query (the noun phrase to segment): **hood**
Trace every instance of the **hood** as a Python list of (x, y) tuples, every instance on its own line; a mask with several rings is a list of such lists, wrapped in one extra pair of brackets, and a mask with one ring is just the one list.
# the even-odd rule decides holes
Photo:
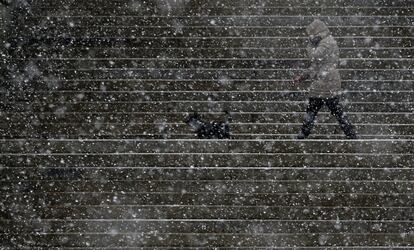
[(325, 37), (327, 37), (330, 33), (328, 28), (325, 23), (318, 19), (315, 19), (306, 29), (307, 33), (309, 36), (314, 35), (312, 36), (319, 35), (324, 38)]

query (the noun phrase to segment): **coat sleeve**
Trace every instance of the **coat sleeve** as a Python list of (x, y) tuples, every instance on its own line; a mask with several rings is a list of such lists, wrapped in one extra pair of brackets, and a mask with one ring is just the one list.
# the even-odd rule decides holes
[(317, 73), (317, 63), (323, 60), (328, 54), (330, 50), (330, 48), (329, 44), (325, 43), (320, 43), (319, 47), (314, 48), (308, 45), (307, 50), (310, 57), (311, 63), (310, 67), (305, 71), (305, 75), (311, 78), (312, 78), (316, 77)]
[(310, 54), (311, 60), (312, 62), (321, 61), (328, 56), (330, 49), (331, 46), (327, 43), (320, 43), (320, 45), (316, 48), (312, 50)]

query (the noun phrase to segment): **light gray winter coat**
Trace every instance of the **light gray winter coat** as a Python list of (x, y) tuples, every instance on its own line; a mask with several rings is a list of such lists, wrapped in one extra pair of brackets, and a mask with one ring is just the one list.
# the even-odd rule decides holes
[(339, 72), (337, 68), (339, 61), (339, 49), (336, 41), (331, 35), (327, 26), (321, 20), (315, 20), (306, 29), (309, 36), (320, 36), (322, 39), (316, 48), (308, 44), (308, 54), (312, 64), (306, 72), (309, 76), (312, 83), (309, 90), (310, 97), (316, 97), (327, 98), (336, 96), (340, 94), (341, 86), (341, 81)]

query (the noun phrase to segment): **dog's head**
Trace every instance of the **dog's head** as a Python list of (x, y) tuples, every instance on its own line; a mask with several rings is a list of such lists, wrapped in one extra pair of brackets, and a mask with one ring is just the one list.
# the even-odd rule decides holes
[(192, 127), (194, 130), (198, 130), (201, 127), (202, 123), (200, 115), (198, 113), (194, 112), (194, 113), (187, 116), (185, 120), (185, 123)]
[(185, 119), (185, 123), (187, 123), (187, 124), (194, 120), (200, 120), (201, 117), (200, 116), (197, 112), (193, 112), (193, 113), (188, 114), (186, 118)]

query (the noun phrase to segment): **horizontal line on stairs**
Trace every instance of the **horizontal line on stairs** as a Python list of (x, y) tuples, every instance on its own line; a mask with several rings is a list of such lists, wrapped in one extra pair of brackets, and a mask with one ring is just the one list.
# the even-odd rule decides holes
[[(183, 100), (161, 101), (150, 101), (124, 102), (126, 101), (121, 102), (117, 101), (117, 102), (110, 101), (104, 102), (100, 101), (86, 102), (82, 101), (76, 102), (55, 102), (53, 103), (61, 105), (66, 104), (77, 104), (75, 105), (84, 104), (112, 104), (110, 105), (117, 104), (157, 104), (180, 103), (210, 103), (208, 104), (217, 103), (215, 104), (222, 103), (256, 103), (279, 104), (297, 104), (308, 103), (307, 99), (303, 101), (244, 101), (225, 101), (221, 100), (217, 101), (201, 101)], [(414, 102), (397, 102), (393, 101), (385, 102), (359, 102), (347, 101), (346, 104), (404, 104), (414, 104)], [(43, 104), (48, 101), (43, 101), (41, 102), (30, 102), (30, 104)], [(19, 102), (2, 102), (8, 104), (14, 104)], [(26, 101), (23, 100), (23, 102), (28, 102)], [(52, 104), (51, 102), (47, 104)]]
[[(220, 18), (220, 17), (224, 18), (228, 17), (229, 18), (239, 18), (248, 19), (253, 17), (256, 18), (294, 18), (298, 19), (307, 18), (315, 18), (315, 15), (299, 15), (301, 16), (295, 15), (196, 15), (192, 16), (186, 15), (34, 15), (33, 18), (92, 18), (90, 19), (97, 18), (136, 18), (140, 19), (145, 18), (185, 18), (189, 19), (196, 18)], [(357, 18), (392, 18), (396, 16), (382, 15), (358, 15)], [(335, 18), (355, 18), (355, 15), (336, 15)], [(323, 15), (319, 15), (316, 17), (321, 18), (332, 18), (331, 14), (330, 16)], [(414, 16), (409, 15), (399, 16), (399, 17), (410, 18), (414, 18)]]
[[(250, 39), (248, 38), (255, 39), (292, 39), (296, 40), (299, 39), (304, 39), (302, 40), (308, 39), (308, 36), (249, 36), (161, 36), (157, 37), (151, 36), (134, 36), (133, 39), (157, 39), (155, 40), (164, 39), (180, 39), (191, 40), (195, 39), (199, 40), (216, 39)], [(73, 39), (103, 39), (101, 40), (110, 39), (132, 39), (132, 36), (110, 36), (102, 37), (98, 36), (94, 37), (86, 36), (85, 37), (79, 36), (71, 37), (69, 38)], [(414, 36), (369, 36), (370, 39), (414, 39)], [(368, 36), (335, 36), (335, 38), (340, 39), (362, 39), (366, 40)], [(65, 39), (69, 37), (61, 37)], [(60, 37), (55, 37), (58, 39)]]
[[(125, 71), (132, 70), (139, 71), (162, 70), (174, 70), (203, 71), (207, 71), (211, 70), (218, 71), (302, 71), (305, 69), (299, 68), (286, 69), (282, 68), (271, 68), (267, 69), (253, 68), (155, 68), (151, 67), (141, 68), (105, 68), (76, 68), (56, 69), (52, 70), (52, 72), (75, 71)], [(351, 72), (358, 71), (410, 71), (414, 74), (414, 68), (410, 69), (411, 68), (397, 69), (375, 69), (365, 68), (341, 69), (340, 67), (339, 71), (353, 71)], [(138, 78), (134, 80), (139, 80)]]
[[(148, 114), (155, 115), (153, 114), (162, 115), (185, 114), (189, 113), (185, 111), (181, 112), (93, 112), (89, 112), (65, 112), (64, 115), (97, 115), (106, 114), (121, 115)], [(231, 113), (235, 115), (273, 115), (278, 114), (276, 115), (301, 114), (305, 114), (305, 112), (262, 112), (242, 112), (238, 111), (236, 112), (232, 111)], [(409, 116), (414, 114), (413, 112), (346, 112), (349, 116), (350, 114), (355, 115), (405, 115)], [(30, 115), (37, 114), (52, 115), (61, 116), (55, 112), (10, 112), (4, 111), (6, 112), (1, 112), (1, 115)], [(223, 112), (198, 112), (201, 114), (223, 114)], [(321, 111), (317, 114), (330, 114), (330, 112)]]
[[(42, 219), (42, 221), (49, 222), (65, 222), (69, 221), (78, 222), (86, 222), (90, 221), (103, 222), (114, 222), (118, 221), (133, 222), (178, 222), (321, 222), (321, 220), (288, 220), (268, 219)], [(322, 220), (324, 222), (363, 222), (396, 223), (414, 223), (414, 220), (343, 220), (337, 219), (339, 220)], [(39, 222), (38, 218), (31, 220), (27, 219), (22, 221), (28, 221)], [(6, 221), (15, 222), (15, 220), (0, 220), (1, 221)], [(348, 234), (347, 232), (343, 234)], [(365, 234), (370, 234), (369, 232)], [(397, 234), (400, 235), (400, 233)]]
[[(344, 250), (367, 249), (372, 249), (376, 250), (381, 249), (393, 250), (400, 249), (414, 249), (414, 247), (410, 247), (408, 246), (404, 247), (400, 246), (392, 246), (394, 247), (386, 246), (377, 246), (373, 245), (369, 246), (354, 246), (344, 245), (342, 246), (337, 244), (331, 247), (327, 246), (315, 247), (316, 246), (303, 247), (297, 246), (293, 247), (261, 246), (251, 246), (247, 247), (243, 246), (231, 247), (233, 246), (223, 247), (218, 246), (213, 248), (216, 249), (231, 250), (246, 249), (263, 250), (280, 249), (284, 250), (311, 249), (338, 250)], [(188, 249), (192, 250), (211, 249), (211, 247), (199, 247), (201, 246), (187, 247), (184, 246), (180, 247), (175, 247), (157, 246), (155, 245), (150, 247), (101, 247), (98, 248), (94, 247), (53, 247), (51, 246), (47, 248), (51, 250), (58, 249), (66, 249), (70, 250), (85, 249), (87, 250), (90, 249), (94, 250), (99, 249), (104, 249), (127, 250), (134, 250), (139, 249), (143, 250), (148, 249), (154, 250), (161, 249)], [(45, 248), (19, 246), (20, 249), (36, 249), (41, 250)], [(4, 247), (6, 248), (3, 250), (10, 250), (15, 248)]]
[[(105, 78), (101, 79), (98, 78), (94, 79), (57, 79), (58, 81), (67, 82), (117, 82), (121, 81), (130, 82), (148, 82), (146, 81), (152, 82), (156, 81), (163, 82), (201, 82), (199, 81), (208, 82), (220, 82), (220, 79), (207, 79), (203, 78), (195, 79), (167, 79), (163, 78), (145, 79), (131, 79), (126, 78), (110, 79)], [(234, 78), (227, 79), (223, 79), (227, 82), (285, 82), (292, 82), (292, 79), (256, 79)], [(346, 79), (341, 81), (344, 82), (378, 82), (379, 84), (383, 82), (392, 82), (394, 83), (399, 82), (403, 82), (414, 83), (414, 80), (406, 80), (400, 79), (386, 80), (376, 79), (370, 80), (358, 79), (346, 80)]]
[[(407, 8), (402, 6), (397, 6), (365, 5), (366, 6), (353, 5), (349, 6), (325, 5), (322, 7), (316, 7), (313, 5), (309, 6), (299, 5), (286, 5), (276, 6), (272, 5), (268, 6), (261, 5), (261, 6), (257, 5), (253, 5), (239, 4), (241, 5), (237, 5), (237, 7), (246, 8), (246, 7), (253, 8), (284, 8), (307, 9), (311, 8), (322, 9), (335, 9), (339, 8), (352, 9), (356, 8), (357, 9), (372, 9), (370, 8), (379, 9), (391, 9), (395, 8), (399, 9), (402, 8)], [(217, 5), (206, 6), (204, 7), (212, 8), (229, 9), (233, 9), (234, 7), (235, 6), (230, 6), (223, 4), (219, 7), (215, 6)], [(407, 7), (409, 9), (413, 7)]]
[[(335, 246), (323, 246), (319, 247), (313, 246), (306, 247), (300, 246), (289, 247), (289, 246), (282, 247), (274, 246), (240, 246), (234, 247), (230, 246), (226, 247), (215, 246), (214, 249), (233, 250), (240, 249), (244, 249), (265, 250), (280, 249), (285, 250), (292, 249), (290, 250), (305, 249), (312, 249), (335, 250), (339, 250), (372, 249), (376, 250), (381, 249), (393, 250), (400, 249), (414, 249), (414, 247), (405, 246), (378, 246), (374, 245), (368, 246), (358, 246), (340, 245), (336, 244)], [(65, 249), (72, 250), (83, 249), (87, 250), (92, 249), (92, 250), (101, 249), (130, 250), (143, 249), (157, 250), (158, 249), (188, 249), (192, 250), (211, 249), (211, 247), (205, 247), (195, 246), (193, 247), (189, 246), (173, 247), (157, 246), (155, 245), (150, 247), (100, 247), (99, 248), (93, 247), (57, 247), (49, 246), (48, 249), (52, 250), (56, 249), (57, 250)], [(31, 246), (32, 247), (19, 246), (20, 249), (34, 249), (43, 250), (44, 248), (35, 247)], [(14, 248), (5, 247), (4, 250), (10, 250)]]
[(87, 194), (95, 195), (99, 194), (106, 195), (114, 194), (123, 195), (162, 195), (211, 195), (215, 196), (220, 195), (239, 195), (245, 197), (260, 195), (284, 195), (288, 196), (295, 195), (331, 195), (364, 196), (406, 196), (413, 196), (412, 190), (411, 192), (369, 192), (371, 193), (363, 192), (300, 192), (233, 192), (217, 191), (195, 192), (167, 192), (169, 191), (162, 192), (158, 191), (156, 192), (152, 191), (148, 192), (130, 192), (118, 190), (116, 191), (95, 191), (97, 192), (89, 191), (57, 192), (53, 191), (47, 192), (49, 191), (36, 192), (32, 191), (22, 192), (24, 191), (8, 192), (2, 190), (2, 195), (11, 196), (20, 194), (29, 195), (51, 195), (62, 194), (89, 195)]
[[(273, 24), (265, 25), (250, 25), (246, 24), (242, 25), (216, 25), (212, 24), (208, 25), (183, 25), (178, 27), (171, 25), (81, 25), (73, 24), (73, 27), (69, 24), (65, 25), (61, 24), (55, 25), (50, 25), (47, 23), (44, 25), (36, 25), (33, 27), (50, 28), (64, 27), (75, 28), (129, 28), (169, 28), (173, 29), (192, 28), (229, 28), (246, 29), (250, 28), (259, 29), (263, 28), (270, 29), (268, 28), (277, 29), (281, 28), (298, 29), (302, 29), (308, 27), (305, 25), (301, 26), (293, 25), (271, 25)], [(374, 30), (381, 28), (413, 28), (409, 25), (385, 25), (377, 24), (375, 25), (328, 25), (329, 28), (370, 28)]]
[[(128, 60), (159, 61), (195, 61), (193, 60), (202, 61), (299, 61), (297, 60), (309, 61), (309, 58), (242, 58), (244, 57), (236, 58), (177, 58), (179, 57), (172, 58), (168, 57), (150, 58), (137, 58), (127, 57), (129, 58), (113, 57), (102, 58), (94, 57), (83, 57), (61, 58), (63, 57), (55, 58), (50, 58), (38, 57), (36, 58), (30, 58), (31, 60), (42, 61), (40, 60), (53, 61), (113, 61)], [(399, 58), (340, 58), (341, 61), (414, 61), (414, 58), (401, 57)], [(28, 60), (22, 58), (18, 60)]]
[[(340, 180), (318, 179), (295, 180), (283, 179), (275, 179), (257, 180), (253, 179), (249, 180), (243, 179), (244, 180), (234, 179), (216, 179), (212, 180), (200, 179), (162, 179), (164, 180), (156, 179), (105, 179), (105, 182), (109, 183), (112, 182), (133, 182), (137, 183), (144, 182), (154, 183), (167, 182), (193, 182), (208, 183), (213, 184), (215, 183), (222, 184), (223, 182), (228, 183), (311, 183), (315, 182), (320, 183), (342, 183), (346, 184), (369, 183), (392, 183), (396, 184), (409, 183), (414, 183), (414, 180)], [(16, 184), (27, 182), (40, 182), (38, 183), (47, 182), (99, 182), (99, 184), (104, 184), (102, 182), (102, 178), (98, 178), (92, 179), (83, 178), (81, 179), (66, 180), (58, 179), (30, 179), (0, 180), (0, 183), (14, 183), (19, 182)], [(75, 191), (73, 192), (62, 192), (65, 193), (79, 193)], [(297, 192), (292, 192), (295, 194), (300, 194)], [(339, 193), (348, 194), (348, 193), (339, 192)], [(390, 192), (394, 194), (399, 194), (394, 192)], [(352, 192), (357, 194), (360, 192)], [(55, 193), (54, 191), (49, 193)], [(163, 191), (158, 193), (164, 193)], [(286, 194), (290, 194), (287, 191)]]
[[(393, 8), (405, 8), (402, 6), (395, 6), (367, 5), (363, 6), (355, 5), (346, 6), (328, 5), (321, 7), (315, 7), (314, 5), (308, 6), (310, 5), (300, 5), (302, 4), (297, 5), (293, 4), (294, 5), (284, 5), (278, 6), (272, 5), (268, 6), (262, 5), (250, 5), (244, 4), (242, 3), (241, 5), (237, 5), (237, 7), (246, 8), (246, 7), (255, 8), (286, 8), (293, 8), (310, 9), (308, 8), (325, 9), (325, 8), (332, 9), (340, 8), (351, 9), (355, 8), (358, 9), (368, 9), (372, 8), (376, 9)], [(214, 7), (222, 9), (223, 8), (227, 8), (231, 9), (235, 8), (230, 5), (226, 4), (221, 4), (221, 6), (218, 6), (214, 4), (210, 5), (205, 6), (209, 8), (214, 8)], [(412, 7), (408, 7), (409, 10)]]
[[(410, 135), (392, 134), (358, 134), (359, 138), (363, 140), (374, 139), (381, 140), (388, 137), (397, 137), (395, 138), (390, 138), (389, 140), (409, 139), (414, 138), (414, 135)], [(232, 135), (237, 136), (244, 136), (248, 135), (253, 136), (287, 136), (296, 137), (297, 134), (272, 134), (258, 133), (260, 134), (250, 133), (246, 134), (244, 133), (232, 133)], [(328, 134), (330, 135), (322, 134), (316, 134), (312, 133), (312, 136), (337, 136), (341, 137), (344, 135), (340, 134)], [(189, 135), (194, 136), (194, 134), (182, 134), (185, 135)], [(338, 124), (336, 123), (331, 124), (337, 126)], [(320, 122), (318, 123), (315, 124), (325, 124)], [(332, 139), (331, 140), (335, 141), (338, 139)], [(300, 117), (301, 120), (304, 117)], [(390, 126), (393, 124), (387, 124)], [(361, 138), (363, 137), (368, 137), (366, 138)]]
[[(324, 7), (319, 7), (304, 5), (282, 5), (278, 6), (272, 5), (267, 6), (265, 5), (254, 5), (238, 4), (236, 8), (252, 8), (263, 9), (261, 8), (278, 9), (285, 8), (290, 9), (294, 8), (295, 9), (320, 9), (318, 10), (325, 9), (402, 9), (402, 8), (406, 9), (410, 9), (413, 7), (401, 6), (396, 6), (366, 5), (362, 6), (356, 5), (347, 6), (327, 5), (322, 6)], [(236, 7), (223, 4), (221, 6), (213, 5), (208, 5), (204, 6), (205, 8), (222, 9), (233, 9)], [(31, 6), (33, 7), (31, 8), (40, 8), (42, 7), (53, 8), (48, 5), (42, 4), (35, 4)], [(120, 6), (116, 2), (114, 6)]]
[[(174, 208), (182, 207), (189, 208), (200, 208), (198, 207), (205, 208), (262, 208), (266, 209), (275, 208), (287, 208), (304, 209), (309, 208), (320, 209), (318, 208), (324, 209), (328, 208), (329, 209), (337, 209), (346, 210), (351, 208), (358, 209), (413, 209), (414, 211), (414, 206), (390, 206), (392, 207), (384, 206), (315, 206), (311, 204), (305, 206), (295, 205), (288, 206), (278, 205), (207, 205), (209, 204), (198, 205), (182, 204), (184, 205), (172, 204), (140, 205), (131, 205), (109, 204), (104, 205), (74, 205), (70, 207), (100, 208), (112, 207), (116, 208), (118, 207), (139, 208)], [(67, 205), (51, 205), (47, 207), (54, 208), (67, 208)]]
[[(171, 29), (177, 28), (176, 26), (167, 24), (168, 25), (116, 25), (112, 24), (104, 25), (106, 24), (92, 25), (79, 25), (74, 23), (65, 25), (59, 23), (56, 25), (54, 25), (53, 21), (49, 20), (50, 23), (45, 22), (44, 25), (34, 25), (34, 27), (39, 27), (50, 28), (59, 27), (82, 28), (124, 28), (122, 27), (129, 28), (173, 28)], [(273, 28), (277, 29), (280, 28), (299, 29), (303, 29), (307, 27), (307, 25), (288, 25), (290, 24), (282, 25), (275, 25), (271, 24), (255, 25), (244, 24), (238, 25), (217, 25), (212, 23), (205, 25), (180, 25), (179, 28), (243, 28), (241, 29), (250, 28)], [(383, 25), (380, 23), (373, 25), (326, 25), (330, 28), (367, 28), (374, 29), (383, 28), (412, 28), (412, 25), (400, 25), (397, 23), (394, 25), (388, 25), (390, 24)], [(401, 17), (406, 17), (405, 15)]]
[[(141, 90), (99, 90), (95, 91), (91, 90), (42, 90), (38, 91), (15, 91), (12, 93), (28, 93), (32, 94), (39, 93), (132, 93), (130, 94), (137, 93), (167, 93), (165, 94), (172, 93), (308, 93), (307, 89), (299, 91), (295, 90), (290, 91), (288, 90), (277, 90), (273, 91), (263, 90), (247, 90), (249, 91), (241, 90), (207, 90), (203, 91), (195, 90), (159, 90), (155, 91)], [(343, 90), (342, 93), (414, 93), (414, 90), (354, 90)], [(0, 89), (0, 93), (7, 93), (9, 92)], [(414, 79), (413, 81), (413, 87), (414, 85)]]
[[(368, 237), (389, 236), (395, 236), (399, 238), (404, 242), (408, 242), (413, 233), (347, 233), (329, 233), (323, 232), (311, 233), (313, 232), (305, 233), (157, 233), (149, 232), (151, 233), (135, 232), (116, 232), (115, 236), (116, 235), (123, 236), (127, 235), (130, 236), (141, 236), (146, 235), (159, 236), (163, 235), (176, 236), (248, 236), (252, 237), (259, 236), (269, 236), (267, 237), (276, 236), (302, 236), (306, 235), (317, 236), (321, 235), (330, 236), (339, 236), (343, 237), (350, 236), (364, 236)], [(25, 233), (0, 233), (0, 235), (13, 236), (17, 235), (21, 237), (22, 236), (35, 235), (35, 236), (58, 235), (65, 235), (84, 236), (88, 235), (103, 236), (114, 236), (114, 232), (85, 232), (81, 231), (79, 232), (66, 232), (53, 233), (49, 232)], [(263, 245), (251, 246), (250, 249), (254, 249), (266, 246), (266, 244)], [(405, 241), (402, 235), (409, 239)], [(150, 249), (155, 249), (158, 247), (155, 246)], [(325, 247), (322, 249), (329, 249), (329, 247)], [(99, 246), (94, 249), (101, 249)], [(200, 249), (198, 246), (193, 248)], [(136, 249), (141, 249), (141, 247), (137, 247)], [(388, 247), (388, 249), (393, 249), (392, 247)], [(47, 249), (51, 249), (49, 245)], [(211, 248), (216, 250), (216, 247)], [(270, 249), (267, 246), (266, 249)]]
[[(273, 170), (333, 170), (337, 171), (350, 170), (368, 170), (383, 171), (408, 170), (414, 170), (414, 167), (345, 167), (347, 168), (339, 167), (315, 167), (311, 166), (289, 167), (227, 167), (200, 167), (196, 166), (182, 167), (123, 167), (97, 167), (91, 166), (85, 167), (73, 166), (53, 167), (49, 167), (45, 166), (41, 168), (44, 170), (51, 169), (75, 169), (79, 170), (96, 169), (102, 170), (113, 169), (117, 169), (127, 170), (125, 169), (134, 170), (138, 169), (141, 170), (145, 169), (154, 170), (192, 170), (190, 171), (199, 170), (268, 170), (266, 171)], [(40, 167), (29, 167), (31, 166), (23, 167), (11, 167), (3, 166), (2, 169), (11, 169), (9, 170), (21, 169), (25, 170), (29, 169), (38, 170)]]
[[(149, 141), (156, 142), (298, 142), (298, 139), (236, 139), (232, 140), (220, 139), (64, 139), (60, 138), (44, 139), (27, 138), (23, 139), (0, 139), (1, 142), (16, 141), (52, 141), (80, 142), (95, 142), (99, 141), (106, 142), (110, 141), (117, 142), (123, 141), (132, 142), (145, 142)], [(353, 140), (345, 139), (334, 139), (336, 140), (328, 139), (307, 139), (305, 140), (300, 140), (300, 142), (414, 142), (414, 139), (351, 139)], [(196, 153), (199, 154), (205, 154), (203, 153)], [(243, 154), (241, 153), (234, 153), (237, 154)]]
[[(387, 138), (391, 140), (410, 139), (414, 139), (414, 135), (388, 134), (383, 135), (379, 134), (358, 134), (358, 136), (361, 140), (368, 139), (380, 139)], [(239, 137), (254, 137), (258, 138), (262, 137), (271, 138), (296, 138), (297, 134), (257, 134), (251, 133), (247, 134), (239, 133), (231, 133), (232, 136)], [(54, 137), (59, 138), (65, 137), (68, 138), (77, 138), (81, 137), (90, 138), (104, 138), (106, 137), (117, 138), (111, 135), (107, 136), (103, 135), (94, 136), (90, 137), (85, 137), (91, 134), (86, 133), (82, 133), (70, 134), (65, 133), (61, 134), (60, 133), (48, 135), (50, 139)], [(146, 138), (153, 136), (158, 136), (156, 137), (162, 138), (166, 134), (132, 134), (124, 133), (121, 135), (117, 135), (121, 140), (126, 137), (130, 137), (140, 138), (140, 136)], [(312, 137), (316, 138), (324, 136), (330, 138), (334, 142), (344, 138), (344, 134), (338, 133), (340, 134), (331, 134), (327, 136), (324, 134), (312, 134)], [(182, 136), (186, 138), (195, 138), (195, 133), (182, 134), (184, 133), (175, 133), (173, 134), (168, 134), (171, 136)], [(9, 139), (14, 137), (12, 136), (8, 136), (0, 135), (0, 141), (5, 140), (14, 140), (16, 139)], [(24, 139), (30, 142), (30, 139), (37, 139), (28, 137)], [(23, 137), (16, 137), (20, 139)], [(41, 138), (37, 140), (42, 140)]]
[[(406, 237), (412, 237), (414, 233), (403, 233), (399, 232), (395, 233), (351, 233), (347, 232), (335, 233), (322, 232), (294, 233), (227, 233), (222, 233), (224, 232), (216, 233), (164, 233), (156, 232), (158, 233), (148, 232), (118, 232), (114, 235), (148, 235), (148, 234), (156, 236), (163, 235), (184, 235), (188, 236), (193, 235), (203, 235), (230, 236), (234, 235), (257, 236), (261, 235), (264, 236), (287, 236), (310, 235), (316, 236), (319, 235), (328, 235), (349, 236), (364, 235), (368, 237), (371, 236), (389, 236), (391, 235), (400, 237), (402, 239), (402, 234), (406, 234)], [(19, 233), (18, 236), (27, 235), (77, 235), (75, 236), (83, 235), (81, 236), (90, 235), (99, 235), (112, 236), (115, 234), (111, 231), (105, 232), (89, 232), (91, 231), (67, 232), (62, 231), (60, 232), (37, 232)], [(362, 222), (370, 222), (387, 223), (387, 221), (374, 220), (372, 221), (359, 221)], [(394, 223), (412, 223), (412, 221), (397, 221)], [(0, 235), (15, 235), (18, 233), (0, 233)], [(360, 222), (358, 221), (345, 221), (337, 220), (336, 222)], [(145, 222), (146, 220), (135, 219), (136, 222)], [(293, 220), (291, 221), (271, 221), (274, 222), (296, 222)], [(227, 222), (227, 220), (216, 220), (216, 222)], [(207, 221), (199, 221), (195, 220), (194, 222), (209, 222)], [(46, 220), (41, 221), (49, 222), (54, 220)], [(90, 222), (92, 221), (84, 220), (81, 222)], [(176, 222), (192, 222), (190, 221), (178, 221)], [(118, 222), (123, 222), (123, 220), (115, 220)], [(321, 221), (308, 221), (311, 222), (323, 222)], [(75, 222), (77, 220), (67, 220)], [(265, 221), (256, 221), (259, 222), (267, 222)], [(165, 221), (161, 219), (157, 221)], [(306, 222), (300, 220), (298, 222)], [(107, 221), (110, 222), (116, 222), (114, 221)], [(253, 220), (248, 222), (254, 222)]]
[[(213, 248), (216, 249), (233, 250), (240, 249), (245, 249), (266, 250), (279, 249), (286, 250), (290, 249), (294, 250), (301, 249), (310, 249), (339, 250), (339, 249), (343, 250), (368, 249), (372, 249), (376, 250), (381, 249), (393, 250), (398, 249), (414, 249), (414, 247), (405, 246), (378, 246), (374, 245), (368, 246), (354, 246), (344, 245), (342, 246), (337, 244), (334, 246), (324, 246), (318, 247), (312, 246), (306, 247), (298, 246), (292, 247), (284, 246), (286, 247), (268, 246), (250, 246), (248, 247), (244, 246), (230, 247), (232, 246), (224, 247), (217, 246)], [(56, 249), (66, 249), (71, 250), (84, 249), (88, 250), (90, 249), (94, 250), (99, 249), (105, 249), (128, 250), (136, 250), (138, 247), (98, 247), (100, 248), (92, 247), (56, 247), (50, 246), (47, 248), (51, 250)], [(149, 249), (153, 250), (162, 249), (188, 249), (192, 250), (211, 249), (211, 247), (205, 247), (195, 246), (193, 247), (189, 246), (173, 247), (157, 246), (155, 245), (151, 247), (140, 247), (137, 249)], [(19, 246), (20, 249), (36, 249), (43, 250), (44, 248), (35, 247), (31, 246), (32, 247)], [(15, 248), (4, 247), (4, 250), (10, 250)]]
[[(229, 155), (238, 156), (242, 155), (253, 156), (263, 156), (290, 155), (323, 156), (321, 155), (330, 156), (352, 156), (356, 157), (369, 156), (414, 156), (414, 154), (392, 153), (385, 153), (381, 152), (375, 153), (138, 153), (130, 152), (126, 153), (112, 152), (106, 152), (102, 153), (1, 153), (0, 156), (121, 156), (136, 155), (151, 156), (180, 155), (184, 156), (193, 155), (201, 156), (204, 155), (210, 155), (214, 156), (225, 155)], [(303, 140), (298, 142), (303, 143)]]
[[(147, 50), (189, 50), (193, 51), (198, 50), (217, 50), (219, 49), (224, 51), (235, 50), (235, 49), (240, 50), (305, 50), (305, 47), (282, 47), (284, 48), (278, 47), (167, 47), (169, 48), (161, 47), (143, 47), (135, 46), (133, 47), (104, 47), (104, 51), (105, 50), (141, 50), (145, 48)], [(374, 50), (372, 51), (379, 50), (389, 50), (393, 49), (404, 50), (414, 50), (414, 47), (379, 47), (376, 46), (372, 47), (340, 47), (339, 50)], [(103, 47), (98, 47), (88, 46), (86, 50), (97, 49), (102, 49)], [(79, 50), (86, 49), (84, 48), (76, 48)], [(37, 59), (35, 58), (29, 58), (31, 59)]]
[[(269, 236), (286, 236), (309, 235), (328, 235), (349, 236), (356, 235), (377, 236), (383, 235), (385, 236), (390, 235), (399, 236), (402, 240), (402, 233), (409, 237), (414, 235), (413, 233), (403, 233), (399, 232), (395, 233), (352, 233), (346, 232), (334, 233), (324, 232), (292, 233), (224, 233), (223, 232), (217, 233), (164, 233), (156, 232), (158, 233), (150, 232), (118, 232), (114, 235), (149, 235), (147, 234), (156, 235), (224, 235), (237, 235), (256, 236), (260, 235)], [(39, 232), (19, 233), (19, 235), (77, 235), (75, 236), (83, 235), (107, 235), (112, 236), (115, 234), (111, 231), (105, 232), (89, 232), (91, 231), (67, 232), (62, 231), (60, 232)], [(334, 222), (369, 222), (388, 223), (388, 221), (375, 220), (357, 221), (335, 220)], [(250, 221), (246, 220), (246, 222), (307, 222), (300, 220), (297, 221), (293, 220), (289, 221), (277, 220)], [(226, 220), (222, 220), (208, 220), (207, 221), (199, 220), (190, 221), (184, 220), (177, 220), (177, 222), (207, 222), (211, 221), (220, 222), (229, 222)], [(144, 222), (148, 220), (142, 219), (135, 219), (130, 222)], [(395, 223), (411, 223), (414, 221), (400, 221), (396, 220)], [(0, 235), (15, 235), (18, 233), (0, 233)], [(125, 220), (108, 220), (108, 222), (122, 222)], [(90, 222), (95, 220), (82, 220), (82, 222)], [(54, 221), (46, 219), (41, 221), (49, 222)], [(314, 220), (309, 222), (323, 222)], [(155, 221), (164, 221), (162, 218)], [(71, 221), (76, 222), (76, 220), (66, 220)], [(325, 222), (331, 222), (329, 221), (322, 221)], [(105, 223), (105, 220), (101, 221)]]
[[(230, 125), (256, 125), (260, 126), (273, 125), (279, 125), (292, 126), (290, 125), (299, 126), (303, 123), (274, 123), (269, 122), (269, 123), (262, 122), (258, 123), (252, 122), (249, 123), (245, 122), (231, 122)], [(36, 122), (36, 127), (43, 125), (96, 125), (94, 121), (89, 122)], [(401, 127), (410, 126), (414, 126), (414, 120), (413, 123), (402, 124), (398, 123), (353, 123), (353, 125), (362, 126), (382, 126), (386, 127), (390, 126)], [(152, 122), (145, 123), (139, 122), (134, 122), (133, 125), (152, 125), (156, 126), (165, 125), (182, 125), (187, 123), (183, 122), (156, 122), (158, 123)], [(125, 122), (99, 122), (99, 125), (125, 125)], [(318, 125), (323, 125), (325, 126), (330, 125), (330, 126), (334, 125), (338, 125), (338, 123), (327, 123), (317, 122)], [(21, 124), (21, 122), (12, 122), (4, 123), (0, 121), (0, 124)], [(25, 123), (25, 125), (33, 125), (30, 123)], [(126, 126), (131, 126), (131, 124), (127, 123)], [(389, 137), (396, 134), (390, 134)], [(266, 135), (264, 134), (256, 134), (259, 135)]]

